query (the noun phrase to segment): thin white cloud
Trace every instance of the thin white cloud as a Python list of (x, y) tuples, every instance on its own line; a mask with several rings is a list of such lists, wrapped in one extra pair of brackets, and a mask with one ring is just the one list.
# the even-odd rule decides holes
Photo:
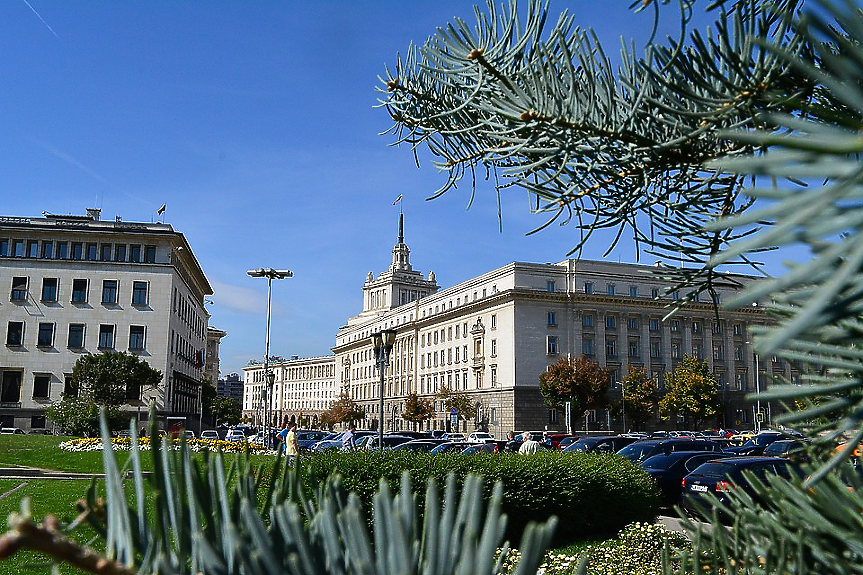
[(238, 311), (242, 313), (251, 314), (257, 314), (266, 313), (266, 297), (258, 291), (244, 287), (240, 287), (215, 281), (211, 281), (214, 293), (213, 298), (218, 306)]
[(55, 31), (51, 27), (44, 19), (28, 1), (29, 0), (22, 0), (27, 6), (39, 19), (50, 32), (59, 40), (59, 37)]

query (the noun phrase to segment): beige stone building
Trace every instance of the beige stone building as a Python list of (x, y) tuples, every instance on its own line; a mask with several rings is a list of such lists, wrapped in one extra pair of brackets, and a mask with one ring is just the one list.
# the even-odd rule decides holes
[(9, 291), (0, 292), (0, 323), (5, 329), (5, 344), (0, 349), (0, 418), (3, 426), (14, 426), (27, 430), (47, 427), (43, 409), (67, 393), (75, 393), (68, 380), (73, 366), (82, 355), (109, 350), (130, 351), (163, 373), (162, 383), (154, 389), (130, 390), (126, 410), (146, 418), (146, 405), (153, 400), (161, 416), (196, 416), (199, 412), (200, 387), (206, 355), (207, 316), (203, 298), (213, 292), (185, 237), (167, 224), (100, 220), (100, 210), (92, 209), (84, 216), (43, 214), (42, 218), (0, 217), (0, 285)]
[[(767, 384), (769, 373), (797, 382), (801, 376), (786, 363), (762, 358), (756, 375), (756, 360), (747, 334), (749, 325), (766, 321), (758, 305), (716, 314), (712, 301), (694, 301), (666, 320), (670, 304), (688, 294), (673, 293), (651, 272), (650, 266), (599, 261), (567, 260), (553, 264), (514, 262), (454, 286), (440, 290), (432, 272), (425, 277), (412, 268), (401, 221), (390, 267), (376, 277), (370, 272), (363, 286), (363, 309), (338, 330), (332, 358), (315, 358), (323, 364), (334, 360), (336, 384), (365, 409), (367, 417), (360, 425), (375, 429), (382, 418), (385, 431), (410, 427), (401, 417), (407, 395), (413, 392), (434, 402), (437, 416), (418, 427), (429, 429), (449, 428), (449, 414), (435, 396), (442, 386), (468, 393), (478, 408), (477, 418), (459, 423), (460, 432), (483, 428), (502, 438), (507, 430), (561, 430), (565, 428), (564, 414), (546, 407), (539, 393), (538, 376), (561, 357), (585, 355), (610, 370), (610, 399), (619, 400), (620, 384), (631, 366), (644, 368), (663, 386), (664, 377), (689, 354), (706, 360), (717, 377), (725, 412), (712, 424), (727, 427), (754, 427), (754, 404), (744, 396)], [(397, 337), (384, 380), (384, 412), (379, 414), (380, 382), (370, 335), (382, 329), (396, 329)], [(609, 411), (571, 414), (574, 429), (622, 431), (623, 421)], [(252, 403), (255, 392), (247, 386), (261, 366), (246, 372), (247, 396)], [(648, 427), (676, 428), (683, 422), (653, 422)], [(282, 417), (293, 415), (289, 403), (282, 403)], [(730, 290), (718, 291), (720, 303), (734, 293)], [(744, 284), (755, 279), (747, 276), (733, 276)], [(770, 404), (765, 404), (765, 419), (770, 419)]]

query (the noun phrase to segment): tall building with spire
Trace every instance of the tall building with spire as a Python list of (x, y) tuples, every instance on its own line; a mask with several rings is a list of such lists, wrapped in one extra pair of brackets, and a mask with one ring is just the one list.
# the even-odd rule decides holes
[[(539, 376), (561, 358), (585, 356), (609, 370), (609, 399), (619, 401), (622, 382), (631, 368), (642, 368), (663, 387), (665, 377), (689, 355), (706, 361), (717, 379), (724, 410), (711, 424), (728, 428), (753, 426), (755, 404), (745, 396), (775, 375), (797, 383), (802, 375), (786, 362), (756, 362), (748, 326), (767, 321), (758, 305), (716, 312), (713, 301), (691, 301), (679, 313), (667, 318), (670, 305), (685, 296), (675, 292), (645, 265), (568, 259), (554, 264), (514, 262), (442, 290), (431, 272), (425, 277), (410, 265), (410, 250), (404, 241), (404, 219), (400, 215), (398, 239), (390, 268), (377, 276), (369, 272), (363, 287), (363, 308), (337, 331), (333, 355), (314, 359), (325, 367), (332, 366), (332, 383), (366, 410), (361, 427), (375, 429), (382, 424), (385, 431), (418, 427), (422, 429), (449, 429), (450, 414), (436, 395), (443, 387), (468, 394), (477, 409), (476, 417), (459, 421), (458, 431), (486, 430), (502, 438), (507, 430), (563, 430), (566, 425), (564, 412), (546, 407), (539, 391)], [(571, 414), (573, 428), (619, 432), (625, 428), (621, 417), (608, 409)], [(397, 335), (383, 383), (384, 409), (379, 413), (381, 386), (371, 336), (382, 329), (396, 329)], [(402, 418), (407, 398), (411, 392), (432, 402), (436, 411), (432, 419), (415, 426)], [(652, 419), (647, 428), (679, 428), (683, 422)], [(715, 295), (721, 303), (735, 294), (732, 288), (720, 288)], [(249, 366), (245, 381), (257, 381), (261, 366)], [(733, 276), (743, 285), (756, 279), (748, 276)], [(771, 418), (770, 407), (763, 404), (765, 421)], [(303, 389), (301, 381), (292, 388)]]

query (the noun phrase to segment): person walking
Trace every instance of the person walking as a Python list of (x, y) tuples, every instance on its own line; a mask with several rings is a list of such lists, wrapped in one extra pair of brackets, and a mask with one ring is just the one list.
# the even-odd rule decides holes
[(505, 451), (509, 453), (517, 453), (520, 446), (520, 442), (515, 439), (515, 435), (513, 431), (508, 431), (506, 435), (506, 439), (507, 441), (505, 445)]
[(283, 429), (279, 431), (276, 436), (276, 440), (279, 444), (279, 453), (284, 455), (286, 451), (287, 437), (290, 431), (290, 423), (287, 423)]
[(539, 442), (532, 439), (530, 432), (524, 432), (522, 435), (523, 441), (521, 446), (518, 452), (520, 454), (535, 454), (537, 451), (539, 446)]
[(296, 435), (297, 423), (291, 423), (288, 427), (288, 432), (284, 440), (285, 452), (289, 459), (289, 463), (293, 462), (294, 458), (299, 455), (299, 448)]
[(347, 430), (342, 437), (342, 450), (349, 450), (354, 451), (356, 448), (355, 424), (350, 424)]

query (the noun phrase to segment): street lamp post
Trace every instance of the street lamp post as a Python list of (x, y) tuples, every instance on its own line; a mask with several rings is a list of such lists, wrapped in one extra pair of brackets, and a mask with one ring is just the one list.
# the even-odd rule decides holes
[(621, 397), (622, 417), (622, 421), (623, 433), (627, 433), (626, 419), (625, 402), (625, 382), (621, 382)]
[(246, 271), (250, 277), (265, 277), (268, 281), (267, 312), (266, 321), (266, 333), (264, 375), (268, 389), (266, 391), (262, 388), (261, 399), (262, 421), (264, 432), (265, 444), (270, 447), (269, 443), (268, 422), (268, 408), (271, 400), (275, 374), (270, 372), (269, 367), (270, 330), (271, 320), (271, 306), (272, 280), (293, 277), (293, 272), (289, 270), (276, 270), (272, 268), (256, 268), (258, 269)]
[(378, 416), (379, 428), (379, 449), (383, 451), (383, 433), (385, 368), (388, 367), (390, 354), (394, 344), (396, 336), (396, 330), (385, 329), (380, 331), (373, 333), (371, 337), (374, 348), (377, 367), (379, 372), (380, 380), (379, 417)]
[[(759, 418), (761, 413), (760, 400), (760, 369), (758, 353), (753, 349), (753, 353), (755, 361), (755, 375), (756, 397), (756, 412), (755, 416), (756, 432), (760, 434), (761, 428), (761, 422)], [(752, 345), (752, 343), (747, 340), (746, 344)]]

